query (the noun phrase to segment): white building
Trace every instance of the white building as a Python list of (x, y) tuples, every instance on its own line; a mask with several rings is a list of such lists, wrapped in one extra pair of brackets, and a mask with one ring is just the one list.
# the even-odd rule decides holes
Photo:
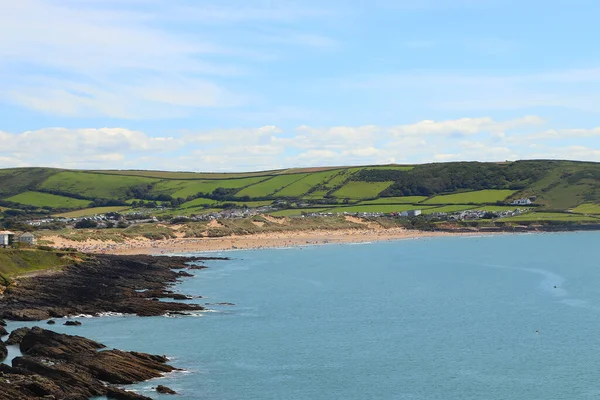
[(409, 210), (407, 211), (402, 211), (401, 214), (402, 217), (414, 217), (418, 216), (422, 214), (422, 211), (420, 210)]
[(528, 198), (521, 198), (523, 199), (518, 199), (513, 201), (511, 204), (512, 205), (531, 205), (532, 203), (532, 201)]
[(18, 242), (30, 245), (35, 245), (36, 238), (35, 237), (32, 233), (27, 232), (19, 236), (17, 240), (18, 240)]
[(7, 246), (11, 244), (12, 242), (14, 237), (14, 233), (9, 231), (0, 231), (0, 246)]

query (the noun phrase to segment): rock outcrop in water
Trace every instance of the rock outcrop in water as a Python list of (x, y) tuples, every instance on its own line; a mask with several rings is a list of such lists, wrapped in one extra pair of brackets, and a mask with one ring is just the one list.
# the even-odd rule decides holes
[(162, 385), (158, 385), (155, 390), (156, 390), (157, 393), (164, 394), (176, 395), (178, 393), (168, 387)]
[(61, 334), (35, 327), (26, 331), (19, 344), (20, 350), (23, 355), (12, 360), (12, 366), (0, 364), (0, 400), (24, 400), (42, 398), (71, 400), (88, 399), (94, 396), (107, 395), (111, 398), (120, 399), (149, 399), (110, 385), (131, 384), (158, 377), (164, 373), (176, 370), (167, 363), (167, 359), (162, 356), (116, 350), (102, 350), (105, 346), (97, 342), (81, 337)]
[[(202, 258), (95, 255), (81, 263), (70, 266), (55, 274), (37, 276), (20, 279), (0, 295), (0, 317), (8, 320), (33, 321), (83, 314), (96, 315), (109, 312), (154, 316), (169, 313), (182, 313), (204, 309), (200, 305), (175, 302), (155, 301), (159, 298), (189, 298), (184, 295), (175, 294), (166, 288), (179, 279), (193, 275), (181, 270), (188, 268), (199, 269), (206, 267), (200, 266), (188, 267), (187, 262), (221, 258)], [(0, 400), (28, 400), (41, 398), (59, 400), (81, 400), (104, 395), (110, 399), (123, 400), (152, 400), (147, 397), (121, 389), (113, 385), (131, 384), (158, 377), (176, 369), (166, 363), (166, 357), (141, 353), (116, 350), (102, 350), (104, 345), (82, 337), (60, 334), (36, 327), (14, 329), (5, 344), (18, 345), (23, 355), (12, 360), (12, 366), (0, 363)], [(0, 340), (0, 360), (6, 358), (7, 348)], [(0, 326), (7, 324), (0, 318)]]
[(179, 279), (193, 275), (181, 269), (189, 268), (186, 262), (204, 260), (208, 258), (159, 257), (141, 255), (129, 256), (96, 255), (81, 263), (67, 267), (59, 273), (19, 279), (17, 284), (7, 289), (0, 301), (0, 318), (23, 321), (33, 321), (64, 317), (68, 315), (88, 314), (95, 315), (106, 312), (133, 314), (141, 316), (155, 316), (170, 313), (181, 313), (204, 309), (200, 305), (177, 302), (152, 301), (152, 298), (189, 298), (184, 295), (174, 295), (167, 287)]

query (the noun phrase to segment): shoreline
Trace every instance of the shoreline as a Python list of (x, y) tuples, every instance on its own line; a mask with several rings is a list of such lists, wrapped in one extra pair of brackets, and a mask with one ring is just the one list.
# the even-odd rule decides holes
[[(0, 400), (28, 400), (36, 398), (87, 399), (104, 395), (111, 399), (138, 400), (152, 400), (152, 398), (121, 388), (131, 384), (145, 382), (177, 370), (166, 356), (107, 348), (102, 344), (86, 338), (47, 330), (36, 324), (32, 327), (11, 327), (10, 333), (4, 326), (9, 322), (25, 321), (72, 326), (81, 325), (80, 318), (119, 315), (135, 316), (190, 315), (206, 309), (198, 303), (183, 303), (173, 301), (203, 298), (199, 296), (189, 296), (171, 290), (173, 285), (193, 275), (187, 271), (207, 268), (203, 263), (210, 260), (229, 260), (222, 257), (168, 257), (96, 255), (53, 274), (24, 277), (0, 297), (0, 336), (9, 335), (7, 341), (0, 340), (0, 373), (5, 379), (0, 379)], [(5, 360), (9, 355), (9, 346), (17, 345), (20, 352), (6, 364)], [(170, 388), (158, 385), (154, 392), (176, 394)]]
[(440, 231), (425, 231), (409, 230), (401, 228), (391, 228), (389, 229), (359, 229), (294, 231), (245, 235), (238, 235), (210, 238), (187, 238), (179, 237), (171, 239), (153, 240), (142, 238), (130, 239), (121, 243), (92, 240), (81, 242), (70, 240), (56, 236), (49, 236), (45, 238), (53, 243), (53, 247), (62, 248), (74, 248), (85, 253), (124, 255), (152, 255), (207, 252), (234, 250), (299, 247), (312, 245), (365, 243), (409, 239), (436, 237), (463, 236), (474, 236), (484, 234), (496, 234), (502, 232), (493, 232), (471, 231), (466, 232)]

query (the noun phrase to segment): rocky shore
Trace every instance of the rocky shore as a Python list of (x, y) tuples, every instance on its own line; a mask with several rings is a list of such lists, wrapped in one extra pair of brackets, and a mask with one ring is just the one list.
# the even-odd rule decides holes
[(19, 348), (23, 355), (12, 360), (12, 366), (0, 363), (0, 400), (56, 399), (81, 400), (103, 395), (113, 399), (138, 400), (150, 398), (120, 389), (114, 385), (131, 384), (158, 377), (164, 373), (175, 371), (174, 367), (168, 365), (166, 357), (141, 353), (116, 350), (102, 350), (105, 346), (97, 342), (81, 337), (61, 334), (35, 327), (27, 330), (19, 339)]
[[(139, 316), (154, 316), (172, 313), (185, 313), (204, 309), (200, 305), (158, 300), (164, 298), (181, 299), (189, 297), (167, 289), (170, 285), (185, 277), (192, 276), (184, 269), (200, 269), (206, 267), (195, 265), (191, 266), (187, 263), (216, 258), (207, 258), (94, 255), (59, 272), (18, 279), (14, 284), (6, 288), (0, 296), (0, 328), (6, 324), (4, 320), (33, 321), (83, 314), (97, 315), (109, 312), (135, 314)], [(7, 357), (7, 345), (18, 345), (22, 355), (13, 359), (11, 366), (0, 363), (0, 400), (27, 400), (32, 399), (81, 400), (104, 395), (111, 399), (124, 400), (137, 400), (150, 398), (123, 390), (115, 386), (135, 383), (158, 377), (176, 369), (166, 363), (166, 357), (141, 353), (116, 350), (102, 350), (105, 346), (97, 342), (81, 337), (61, 334), (40, 327), (14, 329), (5, 343), (0, 340), (0, 362)], [(172, 393), (170, 388), (160, 387), (162, 393)]]
[(0, 301), (0, 318), (19, 321), (35, 321), (81, 314), (97, 315), (108, 312), (134, 314), (141, 316), (155, 316), (170, 313), (182, 313), (204, 309), (200, 305), (177, 302), (157, 301), (161, 298), (183, 299), (190, 297), (172, 292), (168, 287), (179, 279), (191, 276), (185, 269), (196, 269), (201, 267), (187, 265), (191, 261), (204, 261), (208, 258), (166, 257), (156, 257), (144, 255), (129, 256), (95, 255), (77, 264), (67, 267), (61, 272), (20, 279), (13, 285), (5, 289)]

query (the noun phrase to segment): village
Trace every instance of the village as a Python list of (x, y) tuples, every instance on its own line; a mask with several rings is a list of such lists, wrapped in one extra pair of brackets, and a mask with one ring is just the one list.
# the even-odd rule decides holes
[[(49, 217), (41, 219), (28, 220), (25, 223), (35, 229), (42, 230), (57, 224), (66, 229), (72, 229), (93, 228), (97, 229), (114, 228), (124, 228), (137, 225), (162, 222), (169, 222), (174, 223), (207, 221), (225, 219), (238, 219), (249, 218), (259, 215), (269, 214), (289, 205), (281, 202), (276, 206), (272, 205), (258, 207), (230, 208), (212, 212), (187, 215), (174, 215), (167, 218), (154, 216), (146, 211), (135, 210), (123, 213), (110, 213), (68, 218), (64, 217)], [(421, 218), (427, 221), (475, 221), (483, 219), (488, 219), (492, 220), (515, 216), (530, 211), (530, 208), (517, 208), (513, 209), (500, 211), (487, 211), (483, 209), (477, 209), (449, 212), (432, 212), (425, 214), (419, 209), (396, 212), (347, 212), (337, 213), (325, 211), (310, 212), (307, 208), (297, 215), (290, 215), (289, 218), (332, 217), (337, 216), (349, 216), (361, 218), (379, 218), (383, 217), (407, 219)], [(0, 244), (6, 244), (16, 242), (35, 244), (35, 237), (30, 233), (14, 233), (10, 232), (0, 236)], [(514, 205), (531, 205), (531, 199), (519, 199), (510, 204)]]

